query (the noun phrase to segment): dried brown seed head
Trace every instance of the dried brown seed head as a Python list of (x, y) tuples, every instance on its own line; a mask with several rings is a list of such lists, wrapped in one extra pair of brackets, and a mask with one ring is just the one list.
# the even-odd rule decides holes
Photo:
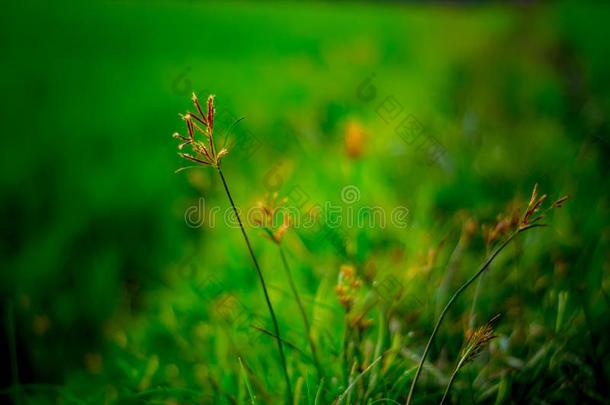
[(496, 315), (484, 325), (478, 328), (470, 335), (464, 348), (462, 351), (462, 356), (465, 361), (470, 361), (476, 357), (487, 344), (497, 337), (494, 333), (493, 329), (493, 325), (500, 315)]
[(362, 285), (362, 281), (355, 273), (355, 269), (352, 265), (344, 264), (340, 268), (337, 286), (335, 290), (338, 298), (342, 306), (345, 308), (346, 312), (350, 311), (353, 305), (358, 290)]
[[(214, 102), (214, 96), (210, 95), (207, 100), (207, 116), (204, 112), (194, 91), (191, 97), (197, 112), (192, 112), (188, 111), (183, 115), (179, 116), (186, 122), (188, 138), (176, 133), (172, 137), (184, 141), (177, 146), (180, 151), (186, 146), (191, 146), (193, 154), (178, 153), (182, 157), (198, 164), (219, 167), (222, 158), (228, 154), (228, 150), (224, 148), (216, 153), (214, 144), (213, 133), (214, 117), (215, 113)], [(196, 131), (208, 139), (208, 145), (196, 140), (195, 135)], [(205, 129), (199, 126), (198, 123), (205, 126)]]
[[(545, 194), (538, 198), (538, 185), (536, 184), (533, 191), (527, 208), (525, 213), (520, 221), (519, 225), (519, 229), (522, 229), (534, 224), (544, 218), (544, 212), (554, 208), (559, 208), (566, 201), (568, 197), (566, 196), (561, 197), (544, 210), (542, 210), (542, 204), (547, 200), (547, 195)], [(534, 217), (537, 212), (539, 214)]]

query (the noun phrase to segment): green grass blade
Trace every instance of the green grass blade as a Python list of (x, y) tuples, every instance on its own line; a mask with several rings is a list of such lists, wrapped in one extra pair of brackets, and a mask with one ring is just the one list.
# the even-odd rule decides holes
[(256, 403), (256, 398), (254, 394), (246, 371), (243, 365), (242, 361), (240, 357), (238, 357), (238, 358), (240, 365), (242, 376), (246, 386), (246, 388), (248, 392), (250, 400), (250, 404), (255, 405)]

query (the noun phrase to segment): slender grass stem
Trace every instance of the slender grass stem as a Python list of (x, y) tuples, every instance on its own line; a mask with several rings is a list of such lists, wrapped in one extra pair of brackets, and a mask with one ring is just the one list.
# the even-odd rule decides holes
[(341, 354), (342, 362), (342, 367), (345, 386), (349, 385), (349, 375), (350, 373), (348, 361), (348, 350), (350, 335), (349, 331), (350, 326), (346, 314), (344, 323), (345, 327), (343, 336), (342, 349), (342, 356)]
[(319, 403), (320, 398), (322, 390), (323, 390), (324, 383), (324, 379), (321, 379), (321, 380), (318, 387), (314, 401), (314, 405), (318, 405)]
[(484, 278), (482, 275), (477, 281), (471, 307), (469, 316), (468, 327), (473, 330), (475, 324), (476, 310), (477, 303), (479, 298), (482, 283), (483, 283)]
[(289, 283), (302, 316), (313, 360), (318, 374), (318, 378), (321, 379), (324, 377), (323, 372), (317, 353), (316, 347), (312, 337), (311, 328), (306, 311), (294, 282), (292, 275), (284, 250), (279, 243), (278, 247), (284, 268), (286, 272)]
[(462, 356), (451, 375), (450, 379), (447, 385), (444, 393), (442, 398), (440, 402), (440, 405), (444, 404), (447, 398), (451, 388), (457, 375), (459, 371), (463, 365), (466, 359), (466, 356)]
[(243, 365), (243, 363), (240, 357), (238, 357), (239, 362), (244, 382), (245, 382), (246, 388), (247, 389), (251, 405), (255, 405), (256, 401), (255, 396), (246, 371)]
[(484, 262), (476, 273), (456, 291), (445, 306), (441, 313), (429, 338), (417, 368), (417, 370), (411, 385), (406, 404), (410, 405), (413, 398), (414, 389), (419, 378), (425, 361), (442, 322), (448, 311), (456, 300), (472, 283), (478, 279), (481, 274), (485, 271), (500, 252), (520, 233), (532, 228), (543, 226), (541, 225), (533, 224), (520, 228), (514, 232), (502, 242)]
[[(469, 318), (469, 323), (468, 325), (470, 329), (473, 329), (475, 324), (476, 310), (476, 308), (478, 301), (481, 289), (481, 285), (483, 284), (484, 278), (482, 275), (477, 281), (471, 307)], [(486, 255), (489, 255), (489, 250), (487, 250)], [(488, 268), (492, 267), (490, 265)]]
[(246, 244), (251, 258), (253, 262), (263, 290), (267, 306), (273, 323), (275, 334), (278, 338), (276, 340), (281, 361), (286, 384), (287, 394), (290, 403), (293, 403), (293, 398), (289, 375), (288, 374), (287, 364), (278, 323), (268, 292), (265, 280), (257, 260), (255, 256), (251, 245), (231, 194), (227, 183), (219, 164), (217, 168), (225, 190), (239, 224), (240, 229)]
[[(337, 404), (341, 404), (347, 395), (349, 395), (355, 384), (374, 366), (381, 360), (383, 356), (380, 356), (376, 359), (365, 369), (357, 376), (354, 378), (346, 389), (337, 399)], [(346, 402), (351, 403), (349, 400)]]

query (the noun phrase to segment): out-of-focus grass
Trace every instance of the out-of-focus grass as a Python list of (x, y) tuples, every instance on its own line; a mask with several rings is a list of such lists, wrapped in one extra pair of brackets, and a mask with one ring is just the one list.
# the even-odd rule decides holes
[[(262, 297), (238, 232), (218, 220), (216, 226), (191, 229), (184, 223), (184, 212), (204, 195), (207, 207), (227, 205), (215, 174), (197, 170), (176, 176), (172, 172), (180, 166), (170, 134), (182, 127), (176, 113), (188, 107), (191, 90), (216, 93), (218, 113), (246, 117), (235, 132), (236, 151), (224, 161), (237, 201), (245, 210), (272, 190), (295, 200), (297, 190), (307, 197), (304, 209), (328, 201), (338, 204), (345, 185), (358, 186), (361, 205), (409, 207), (408, 229), (344, 229), (348, 248), (337, 248), (319, 230), (292, 230), (285, 241), (289, 260), (308, 308), (329, 376), (340, 376), (339, 346), (344, 330), (343, 311), (334, 293), (340, 264), (352, 263), (368, 284), (394, 274), (403, 284), (408, 300), (398, 305), (391, 320), (399, 331), (383, 337), (384, 349), (394, 342), (398, 367), (384, 384), (392, 385), (420, 352), (444, 296), (440, 287), (466, 219), (489, 224), (515, 200), (523, 204), (536, 181), (553, 197), (568, 192), (574, 199), (551, 219), (552, 229), (535, 233), (514, 245), (483, 281), (475, 312), (480, 323), (499, 311), (505, 315), (497, 327), (500, 337), (490, 358), (467, 367), (454, 385), (455, 399), (528, 401), (604, 397), (607, 377), (607, 299), (603, 291), (608, 260), (608, 80), (607, 8), (590, 9), (571, 4), (524, 7), (436, 7), (360, 4), (232, 3), (224, 4), (114, 2), (72, 5), (23, 2), (2, 5), (0, 31), (3, 47), (0, 81), (3, 89), (0, 175), (3, 273), (1, 287), (3, 300), (14, 304), (20, 383), (45, 383), (62, 389), (28, 391), (32, 400), (81, 398), (86, 401), (173, 398), (188, 404), (196, 396), (248, 398), (239, 357), (261, 402), (270, 401), (283, 389), (272, 338), (262, 335), (251, 345), (243, 328), (224, 324), (213, 309), (223, 297), (234, 296), (267, 327)], [(288, 340), (306, 352), (307, 346), (276, 250), (250, 229)], [(377, 109), (390, 96), (440, 141), (448, 153), (441, 164), (427, 164), (423, 153), (405, 144)], [(471, 299), (458, 302), (430, 358), (441, 375), (448, 375), (459, 351), (471, 306)], [(474, 270), (486, 251), (480, 235), (473, 238), (447, 288), (451, 291)], [(295, 381), (303, 376), (310, 400), (318, 389), (313, 366), (293, 350), (289, 362)], [(365, 133), (364, 156), (354, 160), (345, 153), (344, 136), (350, 122)], [(436, 401), (442, 392), (442, 379), (428, 377), (419, 391), (423, 400)], [(372, 74), (377, 97), (369, 103), (358, 96), (359, 86)], [(238, 149), (250, 132), (260, 145), (249, 157)], [(377, 341), (379, 314), (370, 313), (374, 324), (362, 341)], [(345, 387), (339, 380), (326, 382), (326, 401)], [(565, 308), (558, 326), (558, 300), (563, 295)], [(210, 290), (211, 274), (221, 287)], [(2, 354), (10, 355), (9, 345), (2, 341)]]

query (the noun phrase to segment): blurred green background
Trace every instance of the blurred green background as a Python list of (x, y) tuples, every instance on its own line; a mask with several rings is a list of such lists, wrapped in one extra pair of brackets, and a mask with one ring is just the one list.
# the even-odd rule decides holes
[[(218, 138), (236, 117), (246, 117), (227, 137), (235, 146), (222, 164), (238, 205), (246, 210), (274, 190), (303, 209), (328, 201), (339, 204), (344, 186), (358, 187), (361, 205), (409, 208), (408, 228), (342, 229), (337, 240), (324, 229), (290, 230), (283, 245), (312, 319), (329, 374), (339, 375), (337, 351), (344, 327), (343, 310), (334, 292), (340, 265), (352, 264), (369, 284), (392, 273), (418, 305), (398, 305), (395, 314), (405, 369), (413, 366), (431, 329), (437, 308), (446, 300), (439, 285), (445, 280), (453, 291), (486, 255), (482, 236), (474, 237), (452, 279), (444, 278), (465, 221), (494, 224), (497, 214), (525, 204), (535, 183), (553, 199), (568, 193), (572, 201), (545, 221), (551, 226), (520, 239), (483, 280), (476, 311), (479, 324), (500, 311), (496, 354), (465, 375), (457, 398), (464, 402), (604, 402), (608, 396), (608, 297), (609, 241), (608, 180), (610, 84), (609, 7), (570, 3), (514, 5), (432, 5), (391, 3), (217, 2), (138, 2), (50, 3), (4, 2), (0, 7), (2, 109), (0, 216), (2, 223), (2, 398), (23, 403), (110, 403), (114, 402), (231, 403), (246, 399), (238, 358), (244, 359), (261, 402), (277, 402), (283, 388), (273, 340), (225, 324), (212, 307), (225, 296), (236, 297), (270, 329), (258, 283), (238, 230), (218, 220), (216, 226), (189, 226), (184, 217), (204, 196), (206, 207), (228, 207), (222, 186), (213, 170), (173, 171), (182, 166), (171, 133), (185, 130), (177, 114), (191, 108), (190, 93), (216, 94)], [(250, 228), (250, 236), (269, 283), (282, 328), (298, 347), (307, 348), (302, 329), (275, 247)], [(443, 157), (434, 161), (396, 134), (397, 121), (387, 122), (382, 111), (389, 98), (404, 117), (410, 115), (442, 145)], [(462, 343), (470, 300), (462, 300), (451, 314), (432, 359), (442, 374), (449, 372)], [(295, 351), (289, 351), (289, 365), (295, 384), (302, 376), (311, 399), (317, 387), (313, 368)], [(433, 402), (442, 386), (429, 379), (420, 392)], [(329, 382), (328, 398), (342, 391), (340, 381)]]

